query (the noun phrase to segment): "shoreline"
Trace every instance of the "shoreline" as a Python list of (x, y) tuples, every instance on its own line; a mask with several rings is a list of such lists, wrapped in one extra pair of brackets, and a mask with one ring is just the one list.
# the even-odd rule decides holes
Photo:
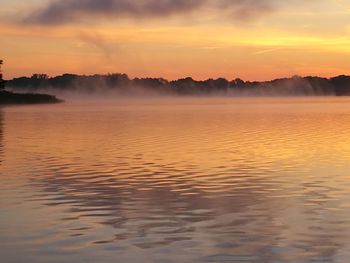
[(0, 91), (0, 105), (22, 105), (43, 104), (53, 104), (65, 102), (63, 100), (59, 99), (55, 96), (44, 94), (26, 93), (20, 94), (22, 93), (16, 93), (8, 91)]

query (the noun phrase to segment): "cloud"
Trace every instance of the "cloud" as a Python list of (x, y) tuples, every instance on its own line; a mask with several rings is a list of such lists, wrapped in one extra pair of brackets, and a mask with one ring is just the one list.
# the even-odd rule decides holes
[(40, 10), (37, 10), (26, 17), (25, 22), (28, 23), (50, 25), (71, 23), (94, 18), (109, 19), (114, 18), (131, 18), (135, 19), (148, 18), (165, 18), (174, 15), (184, 15), (198, 11), (205, 8), (211, 9), (220, 14), (230, 15), (234, 19), (244, 20), (251, 19), (271, 11), (275, 6), (276, 0), (64, 0), (53, 0)]
[(107, 59), (111, 59), (118, 53), (119, 53), (121, 48), (119, 44), (117, 43), (112, 42), (106, 39), (101, 35), (95, 32), (79, 32), (77, 35), (78, 39), (87, 44), (94, 47), (102, 53)]

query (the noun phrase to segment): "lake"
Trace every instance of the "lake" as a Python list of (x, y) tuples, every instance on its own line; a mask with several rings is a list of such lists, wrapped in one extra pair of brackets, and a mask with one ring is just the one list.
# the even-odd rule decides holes
[(350, 98), (312, 98), (233, 99), (207, 98), (148, 99), (89, 102), (71, 102), (54, 105), (7, 107), (0, 109), (0, 257), (3, 263), (40, 262), (113, 262), (130, 263), (263, 262), (347, 262), (350, 257)]

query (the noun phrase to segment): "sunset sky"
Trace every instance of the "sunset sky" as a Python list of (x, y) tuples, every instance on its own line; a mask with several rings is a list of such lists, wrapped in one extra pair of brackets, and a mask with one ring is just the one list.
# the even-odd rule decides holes
[(65, 73), (87, 74), (116, 72), (125, 73), (132, 77), (162, 77), (173, 79), (189, 76), (198, 79), (224, 77), (230, 79), (238, 77), (247, 80), (264, 80), (295, 75), (306, 75), (333, 76), (341, 74), (350, 74), (350, 0), (189, 0), (33, 0), (29, 1), (17, 0), (1, 0), (0, 19), (0, 58), (5, 60), (4, 70), (5, 78), (42, 73), (53, 75)]

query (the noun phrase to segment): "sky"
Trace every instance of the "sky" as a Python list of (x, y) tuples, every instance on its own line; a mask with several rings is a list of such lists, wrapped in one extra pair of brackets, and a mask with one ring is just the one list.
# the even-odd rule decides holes
[(306, 76), (313, 75), (328, 77), (344, 74), (350, 74), (350, 0), (156, 0), (0, 0), (0, 58), (4, 60), (4, 76), (8, 79), (21, 76), (29, 76), (35, 73), (43, 73), (53, 76), (65, 73), (86, 74), (125, 73), (132, 77), (159, 77), (174, 79), (191, 76), (195, 79), (203, 79), (223, 77), (229, 79), (241, 78), (245, 80), (265, 80), (296, 75)]

